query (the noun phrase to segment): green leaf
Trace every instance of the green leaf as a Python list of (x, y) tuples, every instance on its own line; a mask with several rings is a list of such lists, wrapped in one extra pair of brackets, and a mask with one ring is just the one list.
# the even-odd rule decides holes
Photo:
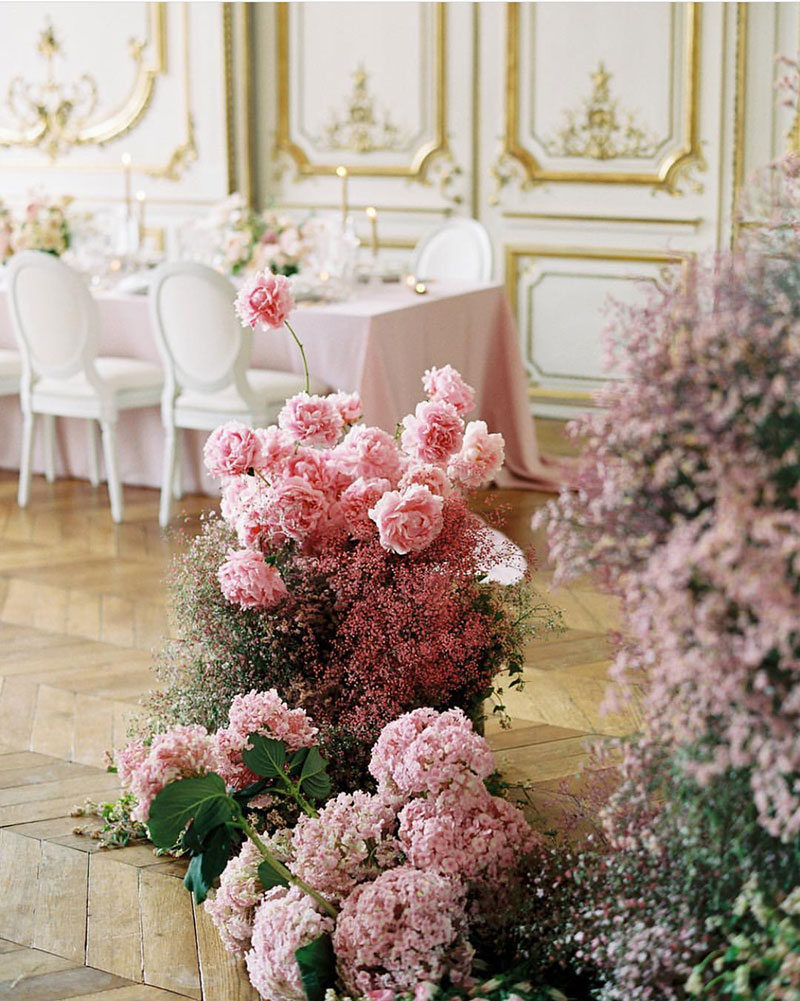
[(277, 886), (287, 887), (289, 884), (288, 880), (275, 869), (266, 858), (258, 867), (258, 876), (260, 881), (266, 890), (268, 890)]
[(302, 791), (312, 798), (318, 800), (325, 799), (331, 792), (331, 783), (326, 771), (328, 763), (321, 755), (317, 746), (310, 748), (309, 753), (303, 765), (298, 784)]
[(302, 747), (291, 755), (289, 759), (289, 772), (291, 776), (295, 777), (301, 772), (309, 753), (310, 748), (306, 747)]
[(299, 948), (295, 951), (295, 957), (298, 963), (304, 988), (308, 1001), (323, 1001), (327, 990), (334, 987), (335, 981), (335, 957), (330, 934), (324, 934), (306, 945)]
[(227, 794), (224, 781), (213, 772), (204, 776), (180, 780), (169, 784), (156, 796), (151, 803), (147, 825), (151, 840), (158, 848), (169, 848), (174, 845), (190, 820), (198, 816), (206, 804), (209, 811), (213, 809), (210, 804), (215, 800), (229, 803), (230, 817), (236, 816), (236, 806)]
[(197, 904), (202, 903), (217, 877), (221, 874), (238, 845), (232, 831), (225, 826), (217, 826), (203, 842), (203, 851), (192, 857), (184, 879), (185, 888), (193, 893)]
[(245, 765), (258, 775), (266, 777), (275, 777), (285, 774), (284, 769), (286, 761), (286, 751), (282, 742), (259, 734), (249, 734), (247, 743), (252, 745), (252, 749), (244, 748), (242, 752), (242, 760)]

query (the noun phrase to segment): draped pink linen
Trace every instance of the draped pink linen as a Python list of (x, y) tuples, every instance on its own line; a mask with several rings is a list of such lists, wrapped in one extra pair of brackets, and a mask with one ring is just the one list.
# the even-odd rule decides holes
[[(301, 305), (292, 316), (292, 324), (305, 346), (312, 374), (334, 389), (361, 392), (367, 422), (392, 430), (423, 396), (421, 376), (428, 367), (452, 364), (476, 390), (476, 407), (467, 419), (485, 419), (490, 431), (500, 431), (506, 440), (506, 464), (498, 485), (554, 490), (569, 477), (567, 465), (539, 454), (529, 407), (526, 379), (515, 328), (503, 287), (496, 285), (462, 285), (432, 283), (423, 297), (402, 285), (363, 290), (354, 298), (342, 303)], [(101, 327), (101, 353), (159, 362), (151, 330), (146, 297), (116, 293), (97, 293)], [(124, 484), (159, 487), (163, 437), (158, 408), (122, 413), (118, 427), (120, 472)], [(89, 475), (83, 422), (63, 419), (58, 422), (57, 474), (81, 477)], [(301, 371), (300, 357), (287, 331), (256, 332), (251, 366)], [(0, 467), (18, 469), (21, 426), (18, 398), (0, 398)], [(186, 432), (183, 453), (183, 489), (216, 492), (201, 463), (202, 432)], [(15, 346), (6, 296), (0, 292), (0, 347)], [(37, 444), (33, 469), (42, 471), (41, 442)]]

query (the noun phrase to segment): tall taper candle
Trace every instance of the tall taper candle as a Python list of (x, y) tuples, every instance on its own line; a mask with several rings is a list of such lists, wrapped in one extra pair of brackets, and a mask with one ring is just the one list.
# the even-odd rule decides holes
[(376, 259), (378, 255), (377, 215), (378, 215), (376, 207), (368, 206), (365, 211), (371, 226), (371, 245), (373, 258)]
[(143, 248), (145, 239), (145, 215), (146, 193), (142, 190), (136, 191), (137, 209), (137, 232), (138, 246), (140, 253)]
[(132, 205), (131, 198), (132, 176), (131, 171), (132, 159), (130, 154), (126, 152), (122, 154), (121, 159), (124, 175), (125, 205), (125, 211), (126, 221), (129, 225), (132, 215)]
[(348, 181), (348, 172), (346, 167), (339, 165), (336, 169), (336, 175), (340, 178), (342, 183), (341, 190), (342, 220), (342, 226), (345, 227), (348, 214), (348, 191), (347, 187)]

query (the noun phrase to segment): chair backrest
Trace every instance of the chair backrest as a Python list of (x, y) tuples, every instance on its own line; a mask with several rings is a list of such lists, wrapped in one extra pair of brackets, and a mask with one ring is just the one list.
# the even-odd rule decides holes
[(458, 217), (450, 219), (422, 237), (414, 252), (412, 264), (412, 272), (421, 279), (459, 280), (464, 281), (486, 282), (491, 280), (492, 270), (492, 247), (488, 232), (478, 220)]
[(234, 383), (246, 399), (249, 391), (245, 374), (249, 361), (252, 343), (252, 332), (242, 327), (234, 312), (235, 288), (229, 280), (212, 269), (199, 263), (183, 261), (164, 264), (157, 269), (150, 285), (150, 309), (153, 329), (169, 382), (178, 390), (183, 388), (201, 392), (216, 392)]
[(81, 371), (92, 370), (99, 343), (99, 330), (96, 305), (82, 277), (52, 255), (34, 251), (26, 251), (14, 255), (8, 267), (8, 286), (13, 326), (23, 359), (23, 365), (34, 377), (67, 378)]

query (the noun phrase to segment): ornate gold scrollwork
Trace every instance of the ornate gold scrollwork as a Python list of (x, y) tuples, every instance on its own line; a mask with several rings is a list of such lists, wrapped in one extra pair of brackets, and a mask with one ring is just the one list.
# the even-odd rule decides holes
[(345, 115), (341, 119), (331, 114), (331, 120), (324, 130), (324, 137), (319, 148), (330, 150), (340, 150), (361, 153), (403, 149), (406, 139), (401, 131), (391, 120), (388, 109), (378, 116), (375, 99), (369, 91), (368, 81), (369, 75), (361, 63), (353, 73), (353, 89), (346, 101)]

